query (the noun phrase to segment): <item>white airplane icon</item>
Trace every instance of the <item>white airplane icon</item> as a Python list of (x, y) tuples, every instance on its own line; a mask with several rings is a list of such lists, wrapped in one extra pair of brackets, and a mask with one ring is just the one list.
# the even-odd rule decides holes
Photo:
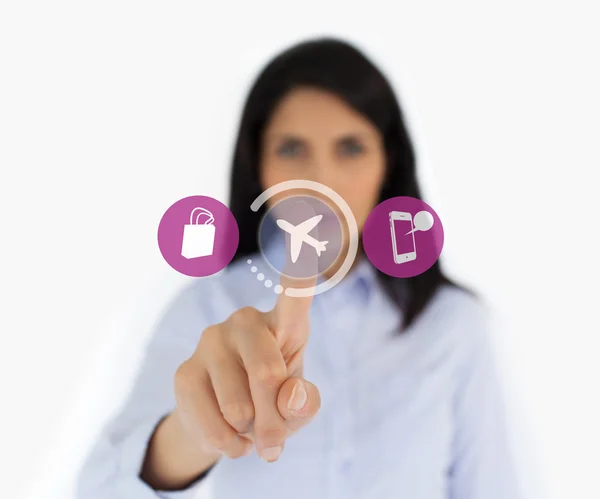
[(320, 256), (322, 251), (326, 250), (325, 246), (329, 241), (319, 241), (308, 235), (309, 232), (320, 222), (324, 215), (317, 215), (295, 226), (288, 222), (282, 219), (277, 219), (276, 224), (282, 229), (291, 235), (291, 259), (294, 264), (297, 260), (303, 243), (306, 243), (315, 248), (317, 255)]

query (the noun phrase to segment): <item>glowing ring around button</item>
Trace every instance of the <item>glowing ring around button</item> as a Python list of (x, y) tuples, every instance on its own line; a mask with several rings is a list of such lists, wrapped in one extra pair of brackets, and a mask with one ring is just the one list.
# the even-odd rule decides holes
[(344, 261), (338, 270), (330, 279), (315, 286), (304, 288), (298, 288), (290, 287), (286, 288), (284, 292), (287, 296), (294, 297), (307, 297), (319, 294), (330, 289), (342, 280), (349, 271), (353, 264), (357, 254), (359, 237), (356, 220), (349, 206), (342, 197), (330, 188), (317, 182), (306, 180), (291, 180), (279, 183), (269, 188), (260, 194), (253, 202), (250, 207), (252, 211), (257, 212), (264, 203), (273, 196), (282, 192), (293, 189), (305, 189), (314, 191), (324, 195), (330, 200), (341, 210), (349, 229), (349, 247)]

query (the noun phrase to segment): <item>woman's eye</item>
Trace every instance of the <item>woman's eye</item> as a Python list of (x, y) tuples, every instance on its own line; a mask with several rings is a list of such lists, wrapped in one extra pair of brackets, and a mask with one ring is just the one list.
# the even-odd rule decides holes
[(297, 156), (302, 153), (302, 145), (298, 142), (288, 142), (280, 146), (277, 153), (281, 156), (289, 157), (293, 157)]
[(345, 141), (341, 143), (339, 147), (340, 153), (344, 156), (355, 156), (359, 155), (364, 151), (364, 147), (361, 144), (354, 140), (348, 140), (350, 141)]

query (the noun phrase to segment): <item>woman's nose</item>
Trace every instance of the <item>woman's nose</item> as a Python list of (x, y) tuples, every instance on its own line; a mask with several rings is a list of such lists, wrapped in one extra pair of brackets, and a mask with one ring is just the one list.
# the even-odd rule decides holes
[(310, 167), (306, 169), (307, 179), (324, 185), (331, 188), (336, 182), (336, 178), (339, 174), (333, 162), (330, 158), (324, 158), (316, 158), (311, 162)]

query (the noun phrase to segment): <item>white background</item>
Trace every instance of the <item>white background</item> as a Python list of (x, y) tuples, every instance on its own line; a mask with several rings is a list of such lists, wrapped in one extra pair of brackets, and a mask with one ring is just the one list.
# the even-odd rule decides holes
[(250, 82), (269, 57), (289, 43), (314, 34), (340, 34), (359, 44), (388, 74), (401, 98), (415, 136), (428, 198), (446, 225), (444, 260), (451, 274), (486, 295), (499, 312), (498, 350), (506, 376), (520, 470), (526, 497), (599, 498), (600, 388), (597, 231), (600, 110), (598, 61), (599, 33), (594, 2), (472, 1), (436, 2), (304, 2), (296, 3), (269, 1), (233, 2), (3, 2), (0, 11), (0, 287), (0, 468), (2, 497), (69, 498), (77, 469), (103, 422), (127, 392), (149, 330), (168, 299), (186, 281), (163, 262), (155, 240), (161, 213), (180, 197), (201, 193), (226, 200), (228, 171), (241, 107)]

